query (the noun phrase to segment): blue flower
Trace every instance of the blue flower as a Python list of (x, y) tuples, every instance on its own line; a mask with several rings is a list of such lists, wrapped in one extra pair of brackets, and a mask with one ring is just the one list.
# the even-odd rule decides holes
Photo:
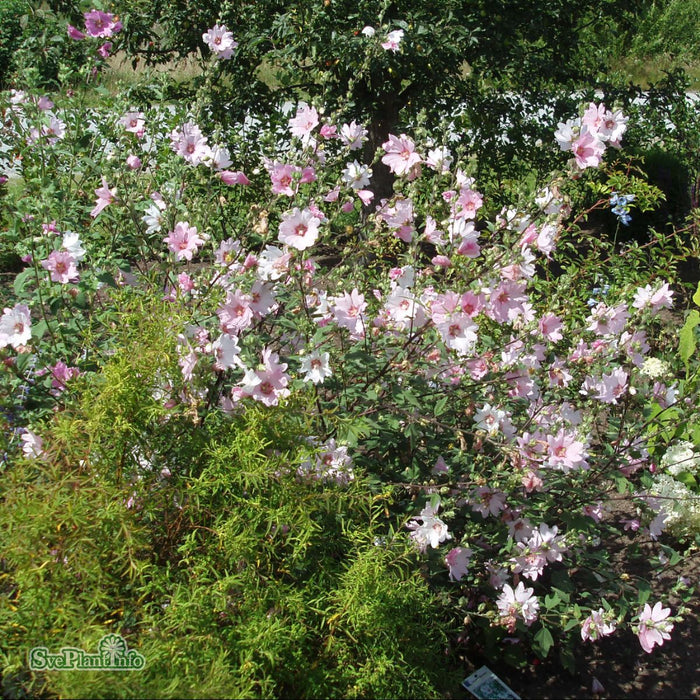
[(635, 200), (635, 195), (632, 194), (624, 195), (612, 192), (609, 201), (613, 215), (614, 213), (623, 225), (629, 225), (631, 218), (629, 210), (630, 203)]

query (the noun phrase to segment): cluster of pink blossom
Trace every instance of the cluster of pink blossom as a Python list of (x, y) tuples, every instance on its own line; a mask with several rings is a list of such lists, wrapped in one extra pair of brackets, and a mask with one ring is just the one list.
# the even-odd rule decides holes
[(247, 185), (251, 183), (242, 171), (232, 171), (228, 169), (232, 164), (230, 153), (225, 146), (218, 144), (212, 147), (208, 145), (208, 138), (202, 132), (198, 125), (191, 121), (187, 121), (178, 128), (173, 129), (170, 134), (170, 148), (192, 166), (203, 164), (215, 171), (224, 184), (231, 185)]
[[(441, 558), (452, 582), (489, 583), (500, 592), (491, 615), (512, 633), (519, 621), (529, 626), (539, 617), (539, 598), (519, 579), (526, 578), (540, 589), (551, 564), (568, 565), (577, 555), (577, 534), (565, 518), (546, 525), (542, 503), (595, 474), (602, 453), (597, 426), (646, 393), (663, 405), (673, 404), (675, 389), (641, 371), (651, 349), (644, 329), (674, 301), (668, 282), (623, 290), (614, 302), (594, 300), (576, 316), (567, 313), (567, 299), (543, 300), (536, 283), (536, 267), (553, 256), (570, 210), (555, 184), (539, 193), (529, 211), (504, 208), (488, 226), (480, 218), (492, 205), (446, 147), (420, 149), (406, 134), (388, 136), (382, 161), (401, 182), (401, 192), (371, 210), (373, 169), (347, 153), (361, 149), (367, 130), (356, 124), (325, 124), (317, 109), (302, 103), (287, 124), (293, 140), (285, 155), (261, 161), (271, 182), (266, 207), (253, 227), (264, 243), (248, 250), (241, 240), (225, 239), (215, 249), (213, 266), (171, 266), (166, 299), (192, 311), (192, 321), (178, 338), (179, 365), (186, 389), (178, 397), (166, 391), (162, 398), (168, 407), (189, 401), (211, 401), (215, 376), (219, 403), (226, 413), (243, 411), (250, 400), (275, 407), (295, 392), (306, 392), (335, 409), (339, 375), (349, 372), (338, 350), (359, 349), (386, 365), (375, 379), (361, 378), (361, 386), (391, 397), (415, 381), (430, 395), (445, 395), (459, 414), (457, 429), (430, 472), (432, 501), (405, 526), (422, 554), (452, 539), (471, 546), (454, 546)], [(374, 276), (366, 288), (353, 277), (320, 273), (309, 252), (359, 210), (358, 198), (380, 244), (388, 241), (401, 259)], [(167, 206), (171, 229), (157, 237), (177, 263), (204, 256), (205, 236), (182, 186), (170, 200), (175, 185), (161, 182), (163, 195), (152, 191), (143, 221), (148, 235), (162, 230)], [(577, 169), (599, 164), (605, 145), (618, 146), (627, 119), (591, 104), (579, 124), (560, 125), (557, 139), (575, 153)], [(225, 184), (248, 184), (245, 174), (231, 171), (232, 157), (225, 145), (214, 146), (191, 119), (170, 132), (170, 148), (189, 165), (210, 167)], [(355, 477), (349, 447), (328, 438), (296, 472), (302, 478), (344, 486)], [(68, 232), (40, 264), (53, 282), (75, 282), (84, 252), (78, 235)], [(17, 304), (0, 318), (0, 346), (21, 350), (31, 342), (30, 308)], [(467, 522), (499, 540), (499, 552), (482, 540), (452, 533), (440, 517), (436, 481)], [(639, 616), (639, 639), (646, 651), (670, 637), (669, 613), (658, 605)], [(628, 475), (649, 463), (643, 436), (613, 444), (621, 475)], [(615, 631), (615, 620), (600, 608), (582, 621), (581, 638), (594, 641)], [(233, 50), (226, 28), (218, 25), (204, 37), (220, 59)], [(147, 129), (145, 114), (133, 109), (118, 121), (125, 132), (141, 139)], [(591, 490), (575, 510), (598, 522), (610, 516)], [(55, 391), (62, 391), (79, 371), (61, 361), (50, 368)], [(92, 220), (117, 199), (117, 190), (108, 186), (107, 173), (98, 189)], [(667, 514), (660, 507), (646, 530), (654, 539), (661, 534)], [(420, 426), (434, 419), (417, 409), (401, 426)], [(335, 180), (328, 192), (327, 158), (336, 151)], [(474, 464), (460, 472), (469, 439)], [(421, 185), (430, 177), (433, 197), (425, 198)], [(295, 315), (295, 324), (274, 322), (284, 313)], [(45, 224), (45, 233), (58, 233), (54, 224)], [(431, 265), (420, 266), (424, 248)]]
[(606, 108), (604, 104), (590, 103), (582, 117), (559, 124), (555, 136), (561, 150), (573, 152), (575, 165), (581, 169), (599, 166), (601, 162), (607, 145), (619, 148), (621, 139), (627, 127), (628, 118), (619, 110), (614, 112)]
[(313, 438), (311, 442), (316, 448), (312, 458), (305, 461), (299, 466), (297, 473), (301, 478), (333, 483), (343, 486), (354, 480), (353, 463), (352, 459), (348, 453), (348, 446), (337, 444), (335, 439), (331, 438), (326, 442), (317, 446)]
[[(25, 137), (25, 142), (31, 146), (43, 142), (53, 146), (59, 141), (63, 140), (66, 136), (67, 126), (65, 122), (54, 110), (55, 104), (48, 96), (37, 97), (29, 95), (25, 91), (12, 89), (10, 93), (10, 113), (14, 113), (22, 121), (26, 119), (31, 115), (25, 113), (26, 107), (34, 107), (41, 113), (40, 124), (31, 123)], [(10, 127), (9, 122), (5, 128)]]
[[(94, 38), (110, 38), (119, 32), (123, 27), (122, 23), (111, 13), (100, 11), (102, 10), (93, 9), (83, 14), (84, 18), (85, 32), (83, 32), (68, 23), (67, 28), (68, 37), (77, 41), (83, 40), (87, 37)], [(100, 56), (105, 59), (109, 57), (113, 47), (113, 43), (108, 41), (102, 44), (97, 50)]]

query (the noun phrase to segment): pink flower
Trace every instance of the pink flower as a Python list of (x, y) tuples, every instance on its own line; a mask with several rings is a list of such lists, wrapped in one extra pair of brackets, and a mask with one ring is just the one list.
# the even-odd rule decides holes
[(100, 46), (97, 50), (98, 54), (104, 59), (107, 59), (110, 55), (113, 46), (112, 42), (106, 42)]
[(19, 349), (30, 341), (31, 337), (31, 321), (29, 309), (25, 304), (16, 304), (12, 309), (8, 308), (4, 309), (2, 318), (0, 318), (0, 349), (10, 345), (16, 349)]
[(193, 291), (195, 287), (194, 281), (192, 279), (187, 273), (183, 272), (177, 276), (178, 285), (181, 291), (185, 293)]
[(217, 311), (220, 321), (220, 326), (223, 333), (231, 335), (236, 335), (240, 333), (251, 325), (253, 320), (253, 310), (251, 307), (251, 300), (249, 296), (244, 294), (239, 288), (233, 292), (229, 291), (227, 294), (225, 304)]
[(81, 40), (85, 39), (86, 35), (71, 25), (69, 23), (67, 26), (67, 33), (70, 38), (74, 40)]
[(506, 497), (503, 492), (485, 487), (477, 487), (472, 493), (470, 503), (471, 509), (481, 514), (485, 518), (491, 515), (497, 515), (506, 508)]
[(597, 138), (597, 136), (584, 127), (578, 136), (571, 143), (571, 149), (574, 155), (577, 166), (582, 169), (589, 167), (598, 167), (602, 159), (605, 148), (604, 144)]
[(230, 186), (233, 185), (248, 185), (251, 183), (242, 171), (221, 170), (218, 174), (223, 183)]
[(282, 243), (301, 251), (307, 249), (315, 243), (319, 235), (319, 227), (322, 221), (313, 215), (309, 209), (299, 210), (296, 206), (291, 212), (287, 212), (282, 215), (282, 221), (279, 226), (279, 231), (278, 240)]
[(450, 580), (455, 581), (460, 581), (467, 573), (470, 558), (472, 554), (472, 549), (457, 547), (450, 550), (445, 557), (445, 563), (448, 567)]
[(650, 653), (655, 645), (661, 646), (665, 641), (670, 639), (670, 632), (674, 629), (674, 624), (666, 619), (670, 616), (670, 608), (663, 608), (661, 602), (657, 602), (653, 609), (646, 603), (640, 617), (640, 625), (637, 633), (641, 645), (645, 652)]
[(434, 508), (429, 504), (422, 510), (419, 516), (412, 520), (405, 526), (412, 531), (410, 536), (414, 541), (420, 552), (424, 553), (429, 545), (434, 549), (438, 548), (441, 543), (452, 538), (445, 523), (440, 519), (435, 517), (440, 505), (439, 500)]
[(617, 404), (618, 399), (622, 397), (628, 390), (628, 374), (621, 368), (617, 368), (610, 374), (604, 374), (601, 379), (601, 383), (598, 384), (597, 388), (599, 393), (595, 398), (606, 403)]
[(547, 437), (547, 447), (548, 451), (547, 460), (547, 466), (565, 472), (565, 473), (575, 468), (586, 468), (587, 464), (585, 460), (586, 456), (585, 446), (583, 442), (576, 440), (576, 435), (571, 433), (567, 433), (562, 427), (556, 435)]
[(284, 398), (290, 394), (290, 391), (286, 388), (289, 381), (289, 377), (285, 372), (288, 364), (279, 362), (279, 357), (277, 353), (273, 353), (269, 348), (264, 348), (262, 355), (262, 368), (254, 372), (260, 381), (255, 384), (251, 393), (252, 398), (263, 403), (268, 406), (277, 405), (280, 398)]
[(521, 580), (515, 590), (508, 584), (504, 584), (502, 592), (496, 602), (498, 607), (500, 616), (505, 624), (509, 632), (514, 633), (517, 621), (520, 617), (528, 627), (538, 618), (539, 602), (536, 596), (534, 596), (534, 588), (526, 588)]
[(50, 271), (50, 280), (64, 284), (74, 281), (78, 278), (78, 273), (75, 260), (70, 253), (62, 251), (52, 251), (49, 255), (48, 259), (41, 263), (42, 267)]
[(273, 163), (270, 168), (270, 176), (272, 183), (272, 192), (275, 194), (283, 194), (290, 197), (294, 196), (294, 191), (291, 186), (294, 180), (295, 175), (301, 173), (301, 169), (294, 165), (278, 163)]
[(182, 157), (191, 164), (196, 166), (211, 157), (211, 150), (207, 143), (207, 139), (202, 133), (198, 126), (192, 122), (187, 122), (179, 129), (173, 130), (170, 135), (172, 150)]
[(164, 240), (168, 245), (169, 249), (174, 253), (178, 261), (185, 259), (189, 261), (205, 241), (199, 235), (196, 227), (190, 227), (189, 222), (178, 222), (175, 227)]
[(382, 48), (389, 50), (393, 52), (397, 52), (404, 35), (404, 31), (400, 29), (398, 30), (394, 30), (388, 33), (385, 41), (381, 43)]
[(122, 29), (122, 23), (114, 18), (114, 15), (94, 9), (84, 14), (85, 25), (88, 35), (95, 38), (102, 37), (110, 37)]
[(581, 635), (583, 641), (596, 641), (601, 637), (610, 635), (615, 631), (616, 627), (614, 620), (608, 621), (605, 618), (605, 611), (601, 608), (597, 611), (593, 611), (590, 616), (586, 618), (582, 624)]
[(431, 471), (433, 475), (445, 474), (449, 472), (449, 468), (445, 461), (444, 456), (440, 455), (437, 460)]
[(398, 137), (390, 134), (388, 141), (382, 144), (382, 147), (386, 153), (382, 158), (382, 162), (389, 167), (392, 172), (399, 176), (408, 176), (415, 175), (415, 168), (422, 162), (422, 158), (415, 150), (415, 144), (404, 133)]
[(234, 50), (239, 45), (234, 39), (232, 34), (225, 25), (219, 25), (217, 24), (202, 35), (203, 40), (218, 59), (231, 59)]
[(538, 321), (538, 330), (546, 339), (552, 342), (555, 342), (564, 338), (561, 332), (562, 322), (560, 318), (554, 314), (547, 314)]
[(292, 135), (299, 137), (305, 144), (309, 142), (313, 130), (319, 123), (319, 116), (317, 111), (313, 108), (305, 104), (300, 104), (297, 110), (296, 116), (289, 120), (289, 128)]
[(132, 111), (124, 114), (124, 116), (119, 119), (119, 123), (124, 127), (126, 131), (136, 134), (140, 134), (143, 132), (145, 124), (145, 115), (141, 112)]
[(95, 190), (95, 194), (97, 195), (96, 205), (90, 214), (94, 219), (106, 207), (114, 201), (116, 196), (116, 189), (110, 191), (106, 180), (103, 175), (102, 180), (102, 187)]
[(459, 197), (456, 202), (459, 207), (457, 211), (456, 216), (460, 218), (474, 219), (479, 208), (481, 208), (483, 204), (483, 199), (481, 194), (469, 188), (465, 188), (460, 191)]
[(635, 295), (632, 306), (640, 310), (650, 306), (652, 312), (656, 313), (662, 308), (671, 308), (673, 305), (673, 292), (669, 289), (669, 285), (666, 281), (656, 290), (652, 290), (650, 285), (637, 289)]
[(527, 297), (525, 293), (526, 286), (523, 282), (505, 281), (492, 291), (489, 302), (488, 315), (493, 319), (499, 323), (505, 323), (514, 320), (517, 316), (523, 312), (524, 308), (523, 304), (527, 301)]
[(133, 154), (132, 154), (127, 157), (126, 162), (128, 167), (132, 170), (137, 170), (142, 167), (142, 163), (139, 157)]
[(66, 388), (67, 382), (81, 374), (77, 367), (69, 367), (64, 361), (59, 361), (54, 366), (49, 368), (52, 378), (52, 388), (58, 392), (63, 392)]
[(27, 429), (21, 436), (21, 439), (23, 443), (22, 448), (23, 454), (27, 457), (33, 459), (39, 458), (44, 454), (43, 445), (43, 439), (32, 431)]
[(332, 139), (339, 138), (337, 131), (337, 126), (328, 124), (323, 124), (319, 131), (320, 136), (326, 139)]
[(347, 329), (351, 332), (351, 337), (358, 338), (364, 337), (364, 326), (363, 315), (367, 306), (364, 295), (360, 293), (355, 287), (351, 293), (344, 293), (342, 297), (335, 297), (333, 300), (334, 304), (332, 308), (332, 312), (338, 325)]
[(361, 148), (367, 136), (367, 130), (362, 125), (358, 125), (354, 120), (349, 124), (345, 124), (341, 126), (340, 139), (350, 150), (357, 150)]

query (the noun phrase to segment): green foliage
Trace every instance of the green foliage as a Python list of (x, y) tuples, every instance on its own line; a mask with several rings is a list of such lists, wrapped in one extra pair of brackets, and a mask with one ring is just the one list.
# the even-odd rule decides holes
[(681, 61), (700, 60), (700, 6), (693, 0), (663, 0), (654, 3), (641, 21), (631, 46), (633, 53), (645, 58), (669, 54)]
[[(409, 545), (390, 539), (381, 547), (373, 539), (385, 533), (366, 483), (360, 478), (345, 488), (301, 480), (295, 472), (306, 452), (295, 412), (252, 410), (231, 418), (172, 411), (153, 395), (158, 381), (171, 371), (167, 318), (154, 307), (126, 310), (114, 356), (83, 388), (83, 399), (54, 418), (40, 461), (20, 460), (2, 478), (0, 614), (5, 684), (20, 683), (31, 693), (50, 693), (65, 697), (440, 697), (443, 638), (433, 621), (440, 610), (415, 566)], [(127, 674), (73, 672), (26, 675), (27, 649), (42, 645), (55, 652), (62, 646), (76, 646), (92, 653), (101, 635), (115, 631), (147, 658), (144, 671)]]
[[(75, 41), (68, 37), (66, 29), (66, 17), (51, 10), (45, 4), (33, 2), (15, 3), (15, 9), (19, 10), (16, 18), (20, 21), (21, 29), (9, 44), (12, 48), (12, 61), (7, 65), (6, 85), (14, 85), (20, 76), (24, 86), (28, 80), (44, 90), (54, 90), (63, 85), (69, 87), (77, 84), (81, 69), (91, 68), (95, 61), (90, 58), (83, 42)], [(3, 0), (8, 5), (12, 4), (7, 0)], [(0, 40), (0, 52), (3, 45)]]
[(26, 15), (30, 4), (25, 0), (0, 0), (0, 89), (5, 89), (8, 83), (9, 76), (13, 67), (13, 56), (22, 39), (22, 17)]

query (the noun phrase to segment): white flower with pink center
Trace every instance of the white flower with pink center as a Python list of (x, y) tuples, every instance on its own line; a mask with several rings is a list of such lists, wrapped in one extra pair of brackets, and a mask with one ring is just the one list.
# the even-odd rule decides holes
[(319, 236), (319, 227), (322, 221), (317, 217), (308, 209), (301, 210), (296, 207), (291, 211), (282, 215), (282, 220), (279, 226), (279, 231), (278, 240), (282, 243), (298, 250), (304, 250), (312, 246), (317, 240)]
[(420, 552), (424, 553), (429, 546), (436, 550), (442, 542), (452, 538), (447, 526), (441, 519), (435, 517), (440, 505), (439, 499), (434, 507), (429, 504), (422, 510), (419, 516), (409, 522), (406, 527), (412, 531), (410, 536), (414, 541)]
[(227, 60), (232, 57), (234, 49), (239, 45), (234, 39), (232, 32), (229, 31), (225, 25), (220, 25), (216, 24), (201, 36), (203, 40), (217, 58)]
[(645, 604), (644, 608), (640, 616), (640, 623), (637, 634), (641, 645), (645, 652), (650, 653), (655, 645), (661, 646), (666, 641), (670, 639), (670, 632), (674, 629), (674, 624), (667, 619), (671, 612), (670, 608), (663, 608), (662, 603), (657, 601), (652, 610), (649, 604)]
[(202, 133), (198, 126), (192, 122), (187, 122), (178, 129), (174, 129), (170, 135), (172, 150), (185, 159), (186, 161), (195, 166), (206, 161), (211, 158), (211, 150), (207, 143), (207, 139)]
[(331, 376), (332, 372), (329, 362), (329, 353), (314, 351), (301, 358), (301, 371), (305, 373), (303, 380), (305, 382), (310, 381), (316, 384), (323, 383), (327, 377)]
[(386, 153), (382, 158), (382, 162), (387, 165), (394, 174), (400, 176), (414, 176), (418, 173), (414, 169), (422, 162), (422, 158), (415, 150), (415, 145), (412, 140), (404, 134), (397, 136), (389, 134), (389, 140), (382, 144), (382, 147)]
[(509, 633), (514, 633), (517, 622), (521, 618), (528, 627), (537, 620), (539, 609), (539, 602), (536, 596), (534, 596), (534, 588), (526, 588), (521, 580), (515, 590), (508, 584), (504, 584), (502, 592), (496, 602), (502, 622), (506, 625)]
[(145, 115), (141, 112), (132, 111), (126, 113), (118, 122), (124, 127), (125, 131), (136, 134), (142, 134), (145, 126)]
[(2, 318), (0, 318), (0, 349), (10, 345), (16, 349), (26, 345), (31, 340), (31, 319), (29, 309), (25, 304), (16, 304), (12, 309), (8, 308), (4, 309)]

